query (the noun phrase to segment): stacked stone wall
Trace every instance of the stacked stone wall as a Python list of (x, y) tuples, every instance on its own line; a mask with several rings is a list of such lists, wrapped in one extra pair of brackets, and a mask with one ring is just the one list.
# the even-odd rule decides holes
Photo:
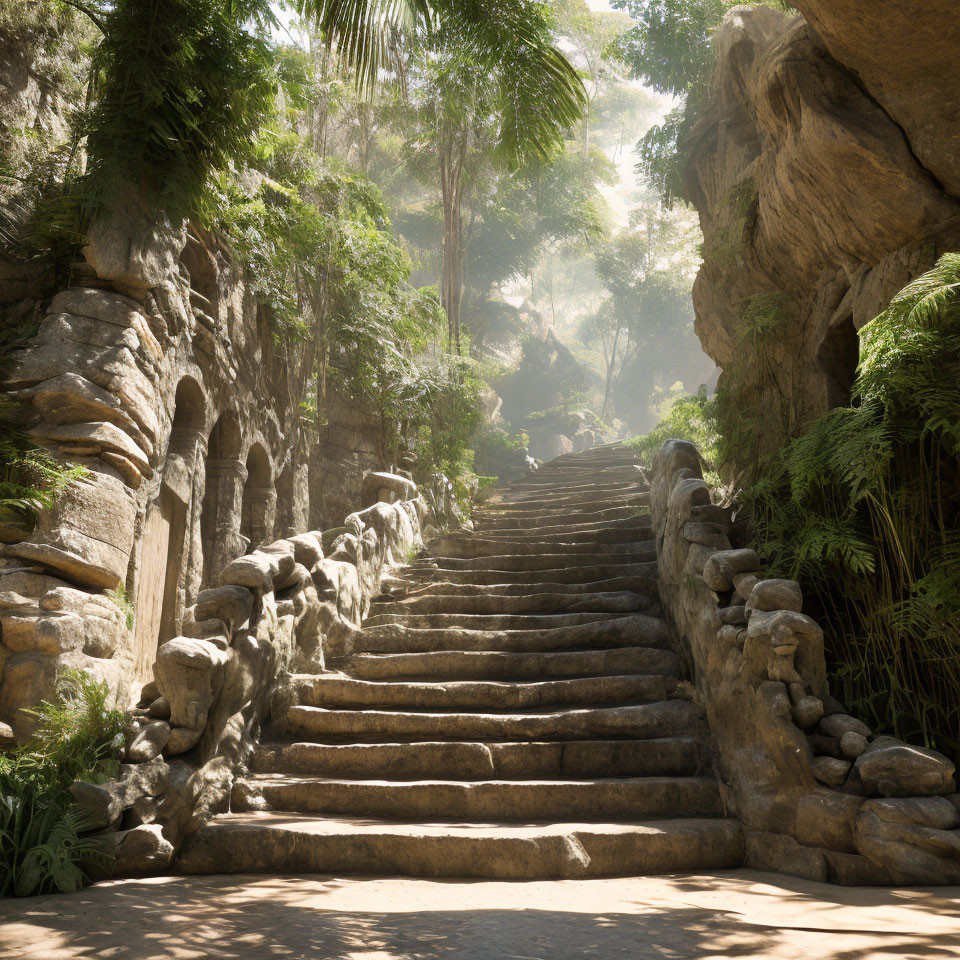
[(745, 824), (748, 866), (848, 885), (960, 883), (960, 802), (953, 763), (940, 753), (876, 734), (828, 693), (822, 628), (804, 613), (800, 586), (792, 581), (764, 577), (762, 561), (750, 547), (735, 549), (730, 538), (736, 533), (731, 509), (717, 505), (702, 475), (701, 458), (692, 443), (670, 439), (658, 452), (651, 473), (651, 510), (658, 549), (661, 601), (695, 677), (696, 696), (705, 708), (717, 750), (716, 762), (729, 811)]
[(104, 836), (115, 855), (118, 874), (152, 873), (167, 868), (184, 839), (213, 815), (227, 808), (234, 779), (244, 768), (263, 726), (274, 716), (281, 716), (295, 698), (296, 673), (324, 674), (326, 659), (348, 656), (363, 618), (392, 570), (422, 546), (424, 529), (443, 529), (452, 521), (430, 505), (439, 501), (432, 493), (425, 499), (406, 478), (378, 475), (376, 503), (346, 518), (342, 526), (329, 531), (304, 532), (272, 543), (232, 561), (185, 612), (183, 633), (160, 646), (149, 680), (138, 688), (138, 706), (131, 711), (126, 733), (125, 761), (117, 781), (101, 786), (75, 783), (73, 793), (99, 827), (115, 829)]

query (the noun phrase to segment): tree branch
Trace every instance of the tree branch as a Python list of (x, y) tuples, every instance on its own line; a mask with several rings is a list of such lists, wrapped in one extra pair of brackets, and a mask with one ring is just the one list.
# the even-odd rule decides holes
[(108, 31), (104, 20), (85, 5), (75, 0), (61, 0), (61, 2), (77, 10), (87, 16), (104, 35), (107, 35)]

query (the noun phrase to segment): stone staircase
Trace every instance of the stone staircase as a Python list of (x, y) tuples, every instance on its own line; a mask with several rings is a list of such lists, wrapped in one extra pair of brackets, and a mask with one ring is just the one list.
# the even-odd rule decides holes
[(677, 689), (685, 669), (658, 614), (655, 548), (646, 516), (646, 485), (627, 448), (612, 446), (560, 458), (515, 484), (476, 514), (476, 533), (441, 536), (373, 605), (353, 655), (324, 675), (295, 677), (299, 701), (276, 727), (277, 741), (262, 743), (253, 759), (253, 773), (233, 787), (230, 813), (217, 816), (188, 839), (181, 854), (180, 869), (188, 873), (277, 872), (531, 879), (651, 874), (736, 867), (742, 863), (743, 843), (739, 822), (724, 818), (718, 786), (705, 761), (707, 733), (701, 710)]

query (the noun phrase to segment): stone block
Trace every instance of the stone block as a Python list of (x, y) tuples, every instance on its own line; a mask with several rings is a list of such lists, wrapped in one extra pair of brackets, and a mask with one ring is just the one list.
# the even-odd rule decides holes
[(108, 836), (113, 847), (114, 861), (113, 875), (119, 877), (129, 877), (154, 874), (164, 871), (172, 862), (174, 854), (174, 847), (163, 835), (161, 825), (154, 823), (137, 826), (130, 830), (117, 832)]
[(954, 764), (937, 751), (905, 744), (891, 737), (878, 737), (856, 761), (856, 771), (867, 795), (893, 797), (928, 796), (953, 793), (956, 789)]
[[(911, 815), (904, 807), (885, 806), (897, 801), (873, 801), (869, 806), (865, 803), (856, 821), (855, 839), (858, 852), (877, 866), (887, 871), (896, 883), (925, 885), (952, 884), (960, 883), (960, 831), (941, 829), (924, 825), (931, 820), (930, 811), (920, 817), (925, 823), (915, 824), (902, 822)], [(938, 813), (933, 811), (933, 819)]]
[(255, 551), (250, 554), (235, 559), (224, 568), (218, 579), (221, 585), (233, 585), (264, 593), (272, 591), (274, 578), (279, 570), (279, 562), (277, 558), (259, 551)]
[(118, 479), (102, 474), (92, 473), (69, 484), (61, 493), (54, 507), (41, 513), (35, 531), (27, 541), (5, 547), (4, 554), (54, 568), (68, 579), (89, 587), (114, 589), (124, 581), (133, 543), (137, 503), (129, 488)]
[(117, 396), (109, 391), (74, 372), (68, 371), (25, 390), (19, 394), (25, 399), (29, 399), (48, 424), (74, 424), (100, 421), (112, 423), (131, 436), (148, 456), (154, 453), (154, 444), (126, 412)]
[(807, 846), (825, 848), (843, 852), (856, 853), (854, 830), (857, 815), (864, 801), (860, 798), (833, 792), (821, 791), (814, 794), (807, 794), (800, 799), (797, 808), (796, 832), (798, 841)]
[(802, 611), (802, 594), (799, 584), (794, 581), (782, 579), (765, 579), (757, 582), (751, 590), (747, 605), (748, 611), (769, 611), (786, 610), (798, 612)]
[(249, 620), (253, 604), (253, 595), (248, 588), (236, 585), (227, 585), (202, 591), (199, 595), (194, 610), (194, 615), (197, 622), (213, 619), (217, 619), (235, 627)]
[(109, 451), (121, 455), (134, 464), (139, 473), (148, 478), (152, 476), (153, 472), (146, 454), (122, 429), (110, 422), (82, 422), (62, 425), (43, 424), (29, 431), (28, 435), (38, 440), (62, 444), (76, 444), (89, 445), (98, 452)]
[(818, 756), (812, 761), (811, 765), (815, 778), (829, 787), (839, 787), (844, 784), (852, 766), (850, 761), (828, 756)]
[(833, 714), (824, 717), (820, 724), (820, 731), (823, 735), (840, 738), (847, 732), (853, 732), (868, 739), (873, 733), (868, 726), (861, 721), (851, 716), (844, 714)]
[(169, 701), (171, 708), (170, 722), (172, 726), (200, 730), (204, 727), (209, 710), (223, 680), (222, 668), (227, 655), (208, 641), (180, 637), (168, 642), (160, 647), (154, 669), (155, 676), (162, 695)]
[(169, 740), (171, 731), (170, 725), (163, 720), (157, 720), (144, 726), (127, 749), (127, 761), (134, 763), (141, 763), (149, 761), (160, 755)]
[(795, 723), (801, 730), (808, 730), (814, 727), (822, 718), (824, 709), (823, 702), (818, 697), (806, 696), (797, 701), (792, 708), (792, 716)]
[(683, 536), (688, 542), (700, 544), (716, 550), (727, 550), (731, 549), (725, 530), (720, 524), (696, 521), (692, 520), (683, 525)]
[(793, 838), (784, 834), (761, 831), (745, 831), (745, 865), (753, 869), (780, 873), (818, 882), (826, 882), (828, 877), (826, 860), (822, 852), (802, 845)]
[(760, 560), (755, 551), (750, 549), (720, 551), (714, 554), (706, 564), (704, 568), (703, 577), (708, 587), (718, 592), (723, 592), (734, 588), (733, 577), (738, 574), (752, 572), (760, 568)]
[(296, 562), (312, 571), (318, 562), (324, 558), (322, 541), (319, 535), (312, 533), (305, 533), (289, 537), (288, 541), (294, 546), (294, 555)]

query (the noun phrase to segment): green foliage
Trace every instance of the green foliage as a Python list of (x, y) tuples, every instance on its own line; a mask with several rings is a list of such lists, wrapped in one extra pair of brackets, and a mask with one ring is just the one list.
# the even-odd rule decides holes
[(660, 419), (655, 428), (647, 434), (628, 441), (628, 445), (634, 448), (645, 462), (652, 462), (652, 458), (667, 439), (678, 439), (690, 441), (696, 445), (708, 468), (707, 481), (716, 487), (720, 484), (716, 471), (719, 462), (718, 445), (718, 431), (715, 402), (708, 399), (705, 387), (701, 387), (697, 394), (678, 396), (673, 390), (664, 399), (659, 408)]
[(95, 102), (84, 124), (89, 160), (87, 176), (89, 204), (99, 204), (121, 185), (133, 184), (148, 203), (156, 204), (176, 216), (190, 215), (197, 207), (211, 172), (226, 169), (230, 163), (243, 159), (271, 104), (275, 88), (272, 59), (266, 40), (245, 28), (251, 5), (218, 0), (123, 0), (117, 3), (97, 3), (97, 18), (104, 35), (94, 55)]
[[(637, 25), (613, 42), (612, 52), (631, 67), (633, 75), (659, 91), (682, 99), (682, 104), (668, 115), (663, 123), (650, 128), (639, 144), (640, 169), (668, 206), (678, 199), (688, 199), (683, 178), (690, 135), (706, 97), (715, 59), (712, 41), (714, 33), (731, 5), (730, 0), (612, 0), (612, 7), (628, 12)], [(757, 0), (753, 5), (763, 5), (786, 11), (793, 10), (792, 5), (782, 0)]]
[(635, 211), (630, 229), (622, 231), (596, 249), (596, 271), (606, 293), (595, 311), (582, 319), (578, 336), (586, 344), (600, 344), (606, 377), (601, 417), (616, 414), (623, 419), (644, 421), (653, 389), (662, 385), (662, 370), (681, 371), (690, 361), (689, 353), (697, 348), (692, 336), (693, 311), (690, 293), (690, 265), (695, 256), (692, 223), (678, 211), (666, 211), (658, 203)]
[(296, 0), (300, 11), (316, 16), (324, 38), (338, 45), (342, 59), (354, 66), (362, 84), (374, 85), (379, 68), (395, 66), (397, 33), (406, 33), (408, 37), (436, 31), (455, 40), (465, 59), (474, 62), (474, 78), (490, 77), (497, 91), (497, 142), (501, 155), (514, 161), (548, 157), (562, 140), (565, 130), (580, 120), (586, 98), (581, 78), (563, 55), (552, 44), (549, 21), (542, 6), (530, 0), (411, 0), (405, 4), (388, 0)]
[(760, 478), (744, 494), (757, 520), (760, 550), (775, 572), (798, 579), (825, 618), (827, 659), (845, 702), (878, 728), (955, 753), (960, 749), (960, 585), (960, 299), (960, 255), (948, 254), (930, 272), (905, 288), (884, 313), (861, 330), (861, 363), (853, 407), (834, 409), (761, 467)]
[(121, 586), (114, 590), (107, 591), (105, 596), (109, 599), (119, 608), (124, 615), (126, 626), (128, 631), (133, 630), (135, 622), (136, 611), (126, 592), (125, 588)]
[(85, 474), (84, 468), (66, 466), (32, 443), (16, 429), (18, 405), (6, 399), (0, 399), (0, 521), (23, 526), (32, 523), (41, 510), (51, 507), (58, 496), (67, 485)]
[(421, 477), (428, 472), (424, 467), (439, 469), (452, 481), (459, 500), (466, 502), (469, 498), (467, 488), (473, 477), (474, 457), (473, 440), (482, 422), (482, 412), (480, 398), (482, 383), (477, 365), (470, 359), (447, 355), (430, 358), (425, 357), (413, 366), (416, 372), (414, 396), (401, 402), (409, 434), (415, 436)]
[(84, 836), (91, 826), (69, 796), (68, 788), (77, 778), (99, 783), (116, 774), (123, 741), (124, 714), (111, 706), (107, 683), (97, 682), (81, 671), (66, 671), (59, 679), (57, 700), (40, 704), (35, 713), (39, 722), (33, 740), (0, 756), (0, 896), (25, 896), (78, 890), (109, 862), (96, 837)]

